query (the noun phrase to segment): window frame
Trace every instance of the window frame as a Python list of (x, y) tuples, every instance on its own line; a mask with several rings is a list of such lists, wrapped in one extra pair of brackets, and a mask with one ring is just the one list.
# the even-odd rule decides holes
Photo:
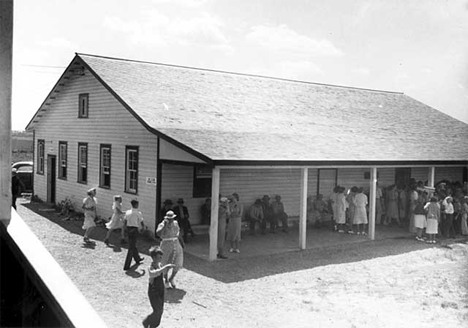
[[(88, 170), (88, 143), (80, 142), (78, 144), (77, 165), (77, 183), (86, 184), (87, 184)], [(81, 148), (84, 147), (86, 152), (86, 156), (85, 167), (86, 173), (85, 171), (86, 176), (84, 180), (83, 178), (83, 173), (81, 172), (82, 166), (81, 167), (82, 162), (81, 153)]]
[(78, 95), (78, 118), (88, 118), (89, 116), (89, 93), (82, 93)]
[[(109, 144), (101, 144), (100, 147), (100, 177), (99, 184), (100, 188), (110, 189), (111, 187), (111, 176), (112, 154), (112, 146)], [(104, 155), (103, 151), (107, 149), (109, 154), (108, 157), (108, 171), (107, 173), (105, 172), (104, 167)], [(105, 184), (105, 177), (106, 173), (108, 175), (108, 184)]]
[[(212, 167), (207, 165), (195, 165), (193, 168), (193, 183), (192, 198), (202, 198), (211, 197), (212, 175)], [(201, 168), (205, 172), (199, 172)]]
[[(125, 192), (127, 193), (134, 194), (138, 194), (138, 179), (139, 173), (138, 169), (139, 159), (139, 147), (137, 146), (126, 146), (125, 151)], [(136, 175), (134, 179), (130, 176), (129, 162), (130, 158), (129, 154), (132, 152), (135, 152), (136, 156), (136, 169), (133, 169), (134, 174)], [(131, 188), (131, 183), (133, 179), (135, 182), (135, 188)]]
[[(58, 178), (61, 179), (66, 180), (67, 178), (68, 164), (68, 142), (64, 141), (59, 141), (59, 145), (58, 158), (59, 162), (58, 173)], [(66, 158), (63, 158), (62, 150), (62, 146), (66, 147), (65, 148), (65, 152), (64, 157)]]
[(44, 175), (45, 155), (45, 140), (43, 139), (38, 139), (37, 144), (37, 156), (36, 160), (37, 162), (37, 166), (36, 173), (42, 175)]

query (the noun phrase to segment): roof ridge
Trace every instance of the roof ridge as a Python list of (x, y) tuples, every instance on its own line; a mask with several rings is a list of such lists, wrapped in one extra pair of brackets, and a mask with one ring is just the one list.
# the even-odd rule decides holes
[(290, 79), (277, 77), (254, 74), (227, 71), (212, 69), (193, 67), (181, 65), (170, 64), (154, 62), (114, 57), (81, 53), (74, 53), (78, 56), (82, 56), (80, 55), (106, 59), (122, 61), (138, 63), (156, 65), (170, 67), (181, 68), (193, 70), (228, 74), (232, 75), (245, 76), (275, 80), (291, 82), (308, 84), (348, 89), (386, 93), (397, 94), (404, 94), (404, 92), (393, 91), (374, 89), (358, 87), (338, 85), (306, 81)]

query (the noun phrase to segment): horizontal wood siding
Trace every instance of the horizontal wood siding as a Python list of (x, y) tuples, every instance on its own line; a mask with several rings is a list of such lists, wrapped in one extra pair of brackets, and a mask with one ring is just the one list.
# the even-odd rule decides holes
[(161, 189), (162, 200), (161, 203), (163, 203), (165, 199), (171, 199), (175, 205), (178, 198), (184, 198), (184, 204), (187, 208), (189, 212), (191, 224), (199, 224), (201, 220), (200, 213), (200, 207), (205, 202), (205, 198), (193, 198), (193, 166), (187, 165), (177, 165), (167, 164), (163, 163)]
[(411, 168), (411, 178), (413, 178), (417, 181), (415, 182), (422, 181), (423, 183), (426, 181), (428, 181), (429, 175), (429, 168), (427, 167), (418, 167), (416, 168)]
[(463, 181), (463, 167), (436, 167), (435, 170), (435, 183), (436, 183), (442, 180), (448, 180), (451, 182), (458, 182), (462, 183)]
[[(140, 208), (149, 226), (154, 229), (156, 190), (156, 185), (146, 184), (146, 177), (156, 177), (157, 163), (157, 137), (145, 129), (107, 90), (94, 78), (90, 72), (86, 71), (84, 76), (71, 78), (56, 96), (49, 109), (43, 113), (39, 123), (35, 125), (36, 145), (38, 139), (45, 139), (45, 175), (34, 174), (35, 194), (45, 201), (47, 194), (46, 173), (47, 167), (47, 154), (57, 155), (57, 166), (59, 165), (58, 158), (58, 141), (68, 141), (68, 159), (67, 180), (57, 179), (56, 186), (56, 201), (59, 202), (66, 197), (71, 197), (74, 201), (75, 207), (81, 210), (81, 204), (87, 190), (92, 187), (97, 187), (98, 209), (98, 215), (108, 219), (112, 214), (112, 206), (113, 196), (119, 194), (123, 196), (123, 209), (130, 208), (129, 200), (136, 198), (140, 201)], [(138, 195), (125, 193), (125, 146), (139, 146), (138, 183)], [(100, 150), (100, 144), (111, 144), (111, 189), (99, 188)], [(77, 162), (78, 146), (80, 142), (88, 143), (88, 184), (77, 183)], [(78, 95), (82, 93), (89, 93), (89, 118), (78, 118)]]

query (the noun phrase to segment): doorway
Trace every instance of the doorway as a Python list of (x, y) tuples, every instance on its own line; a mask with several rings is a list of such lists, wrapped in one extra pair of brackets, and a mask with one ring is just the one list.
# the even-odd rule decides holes
[(50, 203), (55, 203), (56, 195), (56, 156), (54, 155), (48, 155), (47, 160), (47, 202)]
[(333, 188), (337, 185), (337, 169), (318, 169), (317, 186), (317, 194), (321, 194), (326, 198), (333, 192)]
[(404, 189), (406, 185), (407, 186), (409, 185), (411, 177), (411, 168), (396, 168), (395, 171), (395, 185), (396, 185), (398, 189)]

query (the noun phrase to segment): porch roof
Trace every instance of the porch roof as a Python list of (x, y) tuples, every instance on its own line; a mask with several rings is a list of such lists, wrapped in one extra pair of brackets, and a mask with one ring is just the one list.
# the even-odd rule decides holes
[(421, 161), (468, 162), (468, 125), (426, 105), (402, 93), (372, 90), (312, 83), (143, 62), (81, 54), (76, 55), (92, 71), (149, 130), (162, 135), (213, 161), (232, 162), (277, 161), (281, 162), (334, 161), (402, 162)]

